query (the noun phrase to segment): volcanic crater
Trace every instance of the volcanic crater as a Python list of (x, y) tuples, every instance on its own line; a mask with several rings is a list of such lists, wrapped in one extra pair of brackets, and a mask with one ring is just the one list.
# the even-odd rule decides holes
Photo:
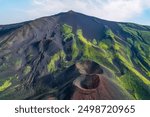
[(85, 60), (87, 61), (84, 61), (76, 63), (76, 68), (79, 70), (80, 76), (76, 78), (73, 82), (73, 84), (75, 88), (73, 94), (71, 98), (75, 100), (93, 100), (106, 99), (104, 100), (111, 99), (119, 99), (123, 97), (121, 93), (118, 96), (118, 92), (120, 92), (116, 86), (114, 85), (112, 81), (111, 81), (103, 74), (104, 72), (101, 66), (95, 62), (89, 60)]

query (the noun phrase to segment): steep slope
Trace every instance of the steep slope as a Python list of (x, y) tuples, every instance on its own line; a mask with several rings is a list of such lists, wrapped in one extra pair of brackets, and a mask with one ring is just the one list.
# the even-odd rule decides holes
[(18, 24), (4, 26), (0, 26), (0, 99), (150, 99), (150, 27), (131, 23), (124, 23), (107, 21), (93, 17), (88, 16), (71, 11), (48, 17), (44, 17), (36, 20)]

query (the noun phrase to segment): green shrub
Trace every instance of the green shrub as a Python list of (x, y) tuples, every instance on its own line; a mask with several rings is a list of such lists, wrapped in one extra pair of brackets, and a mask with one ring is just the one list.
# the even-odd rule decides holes
[(10, 87), (12, 83), (11, 84), (10, 80), (6, 80), (3, 84), (3, 85), (0, 86), (0, 92), (4, 91), (5, 90), (9, 87)]

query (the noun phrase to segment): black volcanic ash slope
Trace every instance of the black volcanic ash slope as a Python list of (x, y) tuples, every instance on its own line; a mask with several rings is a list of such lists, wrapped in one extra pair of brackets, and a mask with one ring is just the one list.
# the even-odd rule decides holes
[[(123, 23), (107, 21), (93, 17), (88, 16), (71, 11), (65, 13), (61, 13), (50, 17), (45, 17), (31, 21), (18, 24), (0, 26), (0, 99), (150, 99), (150, 27), (131, 23)], [(94, 82), (98, 82), (98, 84)]]

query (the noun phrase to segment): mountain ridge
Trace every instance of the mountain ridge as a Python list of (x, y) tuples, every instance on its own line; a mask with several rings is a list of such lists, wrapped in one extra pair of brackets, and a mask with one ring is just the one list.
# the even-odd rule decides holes
[[(35, 20), (22, 23), (4, 26), (4, 28), (0, 29), (0, 99), (150, 99), (150, 50), (149, 46), (150, 44), (150, 27), (131, 23), (124, 23), (108, 21), (85, 15), (71, 11), (58, 14), (52, 16), (39, 18)], [(94, 89), (87, 89), (92, 87), (99, 78), (100, 81), (96, 88), (97, 92), (87, 96), (83, 95), (84, 90), (91, 91)], [(74, 83), (77, 79), (81, 80), (80, 84), (81, 90)], [(101, 68), (103, 72), (97, 73)]]

